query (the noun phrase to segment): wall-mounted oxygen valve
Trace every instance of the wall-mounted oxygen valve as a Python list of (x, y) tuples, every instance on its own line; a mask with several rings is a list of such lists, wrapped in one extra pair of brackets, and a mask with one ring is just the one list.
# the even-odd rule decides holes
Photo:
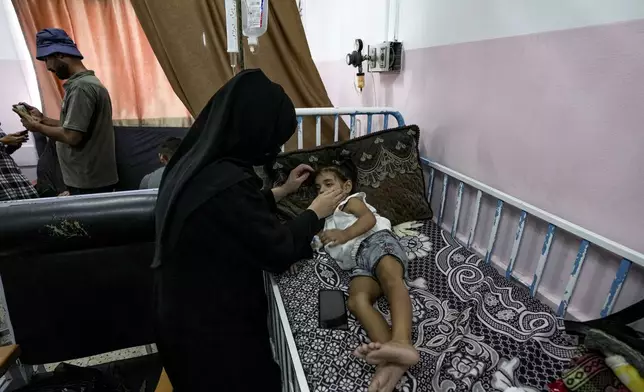
[(364, 47), (362, 39), (356, 39), (353, 52), (347, 54), (346, 58), (347, 64), (358, 69), (356, 76), (356, 85), (361, 91), (364, 86), (363, 62), (367, 61), (367, 72), (399, 72), (402, 67), (402, 43), (398, 41), (386, 41), (379, 44), (367, 46), (367, 54), (361, 53)]
[(364, 61), (368, 60), (368, 56), (363, 56), (362, 51), (363, 47), (363, 43), (361, 39), (356, 39), (354, 46), (354, 51), (348, 54), (346, 59), (348, 65), (355, 67), (359, 70), (356, 74), (356, 86), (362, 91), (365, 85), (363, 69), (362, 64)]

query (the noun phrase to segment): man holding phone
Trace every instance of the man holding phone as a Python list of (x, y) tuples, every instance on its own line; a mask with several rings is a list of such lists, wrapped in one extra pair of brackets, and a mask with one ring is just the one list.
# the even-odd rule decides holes
[(28, 132), (26, 131), (7, 135), (0, 130), (0, 201), (18, 200), (25, 199), (37, 198), (38, 194), (36, 190), (29, 180), (23, 175), (15, 161), (10, 155), (21, 147), (23, 143), (28, 140)]
[(65, 80), (64, 87), (65, 92), (59, 120), (46, 117), (37, 109), (28, 104), (22, 103), (30, 115), (21, 115), (23, 124), (28, 130), (42, 134), (56, 141), (56, 148), (64, 182), (71, 195), (100, 193), (113, 191), (118, 180), (116, 164), (114, 131), (112, 121), (112, 107), (109, 92), (91, 70), (87, 70), (81, 61), (83, 57), (73, 41), (63, 29), (50, 28), (39, 31), (36, 36), (37, 59), (46, 62), (47, 69), (55, 74), (60, 80)]

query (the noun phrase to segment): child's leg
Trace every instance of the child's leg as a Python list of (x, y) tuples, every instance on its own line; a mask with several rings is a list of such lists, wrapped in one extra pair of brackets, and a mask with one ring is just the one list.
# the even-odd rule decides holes
[(381, 313), (374, 309), (373, 305), (382, 294), (380, 286), (373, 278), (365, 276), (357, 276), (351, 280), (349, 290), (348, 307), (351, 313), (355, 315), (358, 320), (366, 330), (368, 335), (372, 342), (379, 342), (383, 343), (391, 340), (391, 332), (389, 326)]
[(392, 326), (391, 341), (383, 344), (376, 350), (371, 351), (367, 358), (372, 363), (391, 362), (411, 366), (418, 362), (419, 358), (418, 353), (411, 343), (412, 311), (411, 301), (408, 290), (404, 282), (404, 273), (403, 266), (396, 258), (389, 256), (384, 256), (377, 265), (376, 273), (382, 289), (388, 301), (391, 311)]
[(376, 269), (376, 273), (381, 285), (381, 287), (388, 301), (391, 310), (392, 328), (392, 341), (411, 343), (412, 314), (412, 308), (411, 301), (408, 290), (404, 282), (404, 273), (402, 265), (398, 260), (391, 256), (385, 256), (380, 261)]

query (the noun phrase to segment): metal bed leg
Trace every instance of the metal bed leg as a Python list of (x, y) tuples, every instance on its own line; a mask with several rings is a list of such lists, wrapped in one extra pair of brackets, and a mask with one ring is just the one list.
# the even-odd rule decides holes
[(273, 278), (270, 274), (265, 273), (264, 278), (266, 291), (269, 303), (269, 318), (268, 322), (272, 348), (275, 359), (278, 363), (281, 369), (282, 375), (282, 392), (310, 392), (304, 372), (290, 327), (278, 287)]

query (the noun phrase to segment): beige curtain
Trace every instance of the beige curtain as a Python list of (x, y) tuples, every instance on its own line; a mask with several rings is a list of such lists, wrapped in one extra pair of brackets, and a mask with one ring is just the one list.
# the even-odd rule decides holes
[(187, 126), (192, 122), (190, 114), (175, 93), (157, 60), (129, 0), (12, 0), (29, 49), (33, 57), (45, 114), (50, 117), (58, 118), (63, 94), (62, 82), (46, 69), (44, 62), (35, 60), (36, 47), (35, 34), (43, 28), (56, 27), (64, 29), (76, 43), (84, 57), (84, 65), (93, 70), (109, 91), (112, 99), (114, 124), (125, 125)]
[[(176, 93), (193, 115), (197, 115), (214, 93), (233, 75), (226, 49), (226, 36), (224, 0), (131, 0), (139, 20), (158, 59)], [(245, 68), (260, 68), (273, 80), (282, 85), (297, 107), (327, 107), (332, 106), (316, 67), (312, 60), (298, 8), (295, 0), (271, 0), (269, 12), (268, 32), (259, 39), (259, 51), (253, 55), (245, 44)], [(313, 118), (305, 122), (304, 146), (315, 145), (315, 126)], [(322, 123), (322, 143), (333, 142), (333, 119), (327, 118)], [(347, 139), (349, 132), (345, 124), (341, 122), (340, 139)], [(288, 146), (294, 146), (295, 136)]]

